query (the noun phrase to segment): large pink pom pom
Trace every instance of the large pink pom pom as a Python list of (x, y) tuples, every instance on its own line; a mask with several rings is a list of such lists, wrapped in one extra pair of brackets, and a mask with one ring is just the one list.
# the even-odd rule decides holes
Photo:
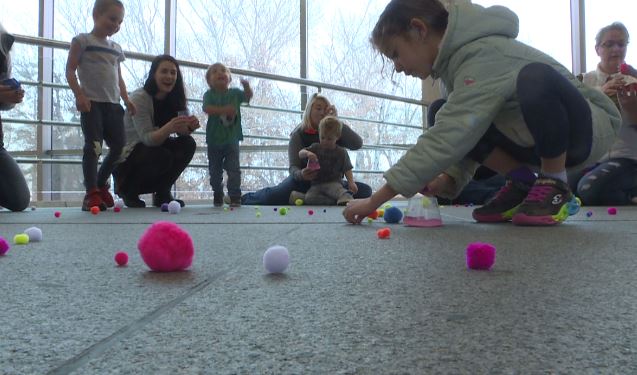
[(492, 245), (488, 243), (475, 242), (468, 245), (466, 251), (466, 262), (469, 269), (485, 270), (489, 270), (493, 265), (495, 261), (496, 252), (496, 248)]
[(194, 254), (194, 247), (192, 239), (188, 233), (176, 224), (171, 222), (160, 221), (151, 225), (141, 237), (138, 243), (138, 248), (143, 260), (151, 270), (162, 272), (181, 271), (191, 266)]

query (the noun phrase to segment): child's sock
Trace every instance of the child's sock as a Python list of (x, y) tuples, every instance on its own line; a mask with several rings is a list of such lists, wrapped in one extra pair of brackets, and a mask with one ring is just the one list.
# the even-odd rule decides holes
[(536, 176), (531, 169), (526, 166), (522, 166), (513, 170), (508, 173), (507, 177), (514, 181), (522, 182), (531, 186), (535, 181), (537, 177)]
[(542, 175), (548, 177), (558, 180), (560, 180), (566, 183), (568, 183), (567, 173), (566, 170), (564, 170), (560, 172), (552, 173), (542, 172)]

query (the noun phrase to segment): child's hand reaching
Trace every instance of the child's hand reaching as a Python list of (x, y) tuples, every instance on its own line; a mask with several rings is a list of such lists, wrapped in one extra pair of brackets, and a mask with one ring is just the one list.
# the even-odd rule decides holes
[(21, 103), (24, 97), (24, 89), (16, 89), (10, 86), (0, 85), (0, 103), (10, 103), (14, 104)]
[(375, 205), (369, 197), (364, 199), (356, 199), (352, 201), (348, 202), (346, 207), (343, 211), (343, 215), (346, 220), (350, 223), (355, 224), (360, 224), (363, 219), (374, 212), (375, 212), (378, 206)]

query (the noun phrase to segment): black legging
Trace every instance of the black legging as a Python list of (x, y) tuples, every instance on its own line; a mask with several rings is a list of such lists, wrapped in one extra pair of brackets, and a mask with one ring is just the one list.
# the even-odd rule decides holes
[(526, 148), (518, 145), (508, 138), (492, 124), (468, 156), (481, 164), (496, 146), (520, 162), (540, 165), (540, 158), (554, 158), (566, 152), (566, 166), (578, 165), (588, 158), (592, 145), (592, 117), (590, 108), (586, 100), (572, 83), (549, 65), (538, 63), (531, 63), (521, 69), (517, 79), (517, 94), (524, 120), (535, 142), (535, 147)]
[(169, 192), (172, 186), (192, 159), (196, 149), (196, 141), (190, 136), (182, 136), (174, 138), (169, 138), (160, 146), (149, 147), (139, 142), (123, 163), (119, 164), (114, 171), (114, 175), (116, 183), (116, 194), (121, 195), (136, 196), (140, 194), (151, 193), (164, 193)]

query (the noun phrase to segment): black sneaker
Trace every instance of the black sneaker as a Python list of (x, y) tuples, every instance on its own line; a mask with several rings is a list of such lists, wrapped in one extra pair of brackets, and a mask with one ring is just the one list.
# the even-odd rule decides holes
[(125, 205), (130, 208), (145, 208), (146, 206), (145, 202), (143, 200), (139, 199), (138, 195), (125, 194), (125, 193), (120, 192), (120, 196), (124, 202)]
[(524, 201), (532, 186), (520, 181), (515, 181), (508, 179), (503, 187), (497, 192), (495, 196), (481, 207), (474, 209), (471, 216), (478, 222), (503, 222), (510, 221), (517, 211), (519, 206)]
[(542, 226), (559, 224), (565, 220), (568, 216), (576, 213), (579, 209), (579, 201), (572, 193), (568, 184), (563, 181), (544, 176), (540, 176), (535, 182), (524, 201), (518, 208), (512, 219), (514, 225)]
[(222, 207), (224, 203), (224, 196), (223, 192), (217, 193), (218, 192), (214, 192), (213, 195), (213, 206), (216, 207)]

